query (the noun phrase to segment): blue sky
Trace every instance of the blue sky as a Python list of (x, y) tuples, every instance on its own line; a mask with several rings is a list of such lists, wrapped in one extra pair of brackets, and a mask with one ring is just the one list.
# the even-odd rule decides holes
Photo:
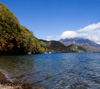
[[(61, 38), (64, 32), (65, 32), (70, 35), (71, 35), (71, 32), (74, 34), (73, 32), (80, 34), (79, 30), (89, 26), (90, 25), (94, 25), (95, 23), (96, 27), (100, 21), (100, 0), (0, 0), (0, 2), (7, 6), (17, 17), (18, 18), (21, 25), (23, 25), (33, 32), (34, 34), (37, 38), (46, 39), (52, 39), (57, 40)], [(100, 30), (98, 26), (98, 31)], [(71, 31), (70, 33), (67, 32)], [(82, 31), (81, 33), (83, 33)], [(64, 35), (66, 35), (65, 33)], [(98, 42), (99, 44), (99, 41)]]

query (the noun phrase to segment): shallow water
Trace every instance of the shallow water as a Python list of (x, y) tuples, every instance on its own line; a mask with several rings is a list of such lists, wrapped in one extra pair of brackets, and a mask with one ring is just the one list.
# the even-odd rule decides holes
[(100, 89), (100, 53), (54, 53), (52, 54), (44, 54), (30, 55), (4, 56), (0, 56), (0, 69), (3, 73), (7, 74), (7, 77), (12, 81), (16, 81), (20, 83), (27, 83), (41, 87), (45, 89)]

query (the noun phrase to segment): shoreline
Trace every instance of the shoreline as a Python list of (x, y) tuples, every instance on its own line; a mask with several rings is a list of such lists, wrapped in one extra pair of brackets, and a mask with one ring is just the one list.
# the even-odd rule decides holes
[(12, 82), (7, 79), (5, 75), (5, 74), (2, 73), (2, 71), (0, 71), (0, 89), (41, 89), (41, 88), (28, 84), (23, 83), (21, 84), (16, 82)]

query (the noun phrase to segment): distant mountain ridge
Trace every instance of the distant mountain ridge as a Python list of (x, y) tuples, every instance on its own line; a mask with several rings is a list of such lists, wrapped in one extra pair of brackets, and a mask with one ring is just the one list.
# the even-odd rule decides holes
[(80, 46), (78, 45), (84, 46), (89, 49), (93, 51), (94, 52), (100, 52), (100, 45), (88, 39), (78, 38), (69, 38), (71, 39), (67, 38), (66, 39), (62, 39), (59, 41), (65, 45), (66, 46), (73, 45)]
[(61, 43), (62, 42), (51, 40), (53, 41), (48, 41), (40, 39), (40, 41), (44, 42), (46, 44), (47, 52), (57, 53), (61, 53), (72, 52), (72, 50), (71, 50)]
[(53, 41), (48, 41), (40, 39), (39, 41), (41, 41), (45, 43), (46, 44), (47, 52), (60, 53), (86, 53), (93, 52), (91, 50), (83, 46), (76, 46), (74, 45), (66, 46), (63, 44), (61, 42), (52, 40)]

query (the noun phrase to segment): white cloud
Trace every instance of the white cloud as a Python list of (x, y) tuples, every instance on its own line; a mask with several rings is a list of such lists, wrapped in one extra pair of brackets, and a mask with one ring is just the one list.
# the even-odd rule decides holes
[(92, 24), (85, 27), (77, 31), (92, 31), (98, 29), (100, 29), (100, 22), (96, 24)]
[(48, 36), (45, 38), (50, 39), (54, 38), (52, 37), (54, 36)]
[(68, 38), (72, 38), (77, 37), (78, 34), (74, 31), (66, 31), (62, 33), (60, 37), (63, 39)]
[(61, 34), (60, 38), (63, 39), (68, 38), (72, 38), (76, 37), (85, 38), (93, 41), (97, 43), (100, 43), (100, 22), (96, 24), (92, 24), (85, 27), (81, 29), (74, 31), (66, 31)]
[(47, 36), (46, 39), (48, 41), (52, 40), (53, 38), (54, 40), (54, 36)]

